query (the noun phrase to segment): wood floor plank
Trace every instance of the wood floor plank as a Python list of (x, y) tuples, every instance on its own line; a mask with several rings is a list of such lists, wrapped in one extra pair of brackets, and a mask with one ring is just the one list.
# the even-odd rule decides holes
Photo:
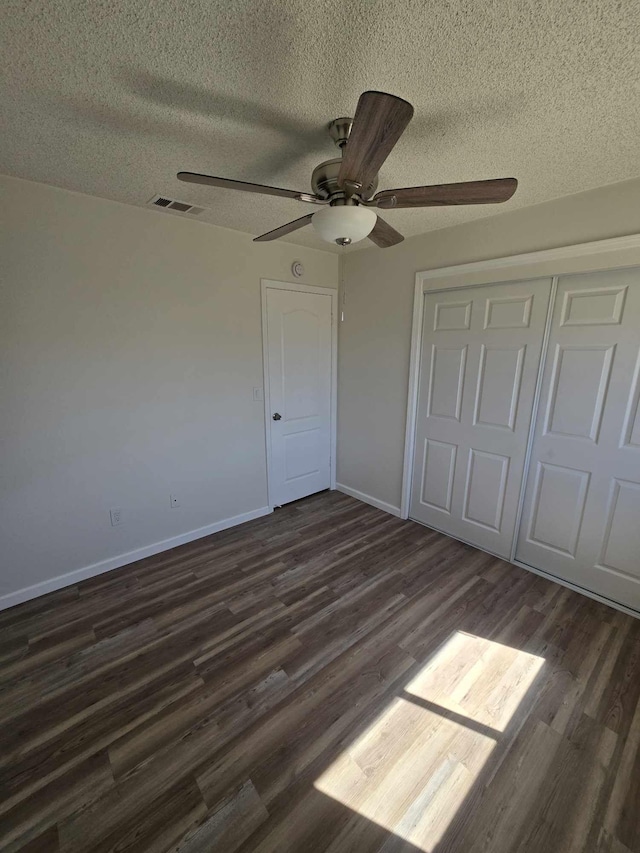
[(217, 849), (234, 853), (246, 838), (253, 834), (257, 828), (269, 818), (269, 814), (251, 781), (249, 780), (230, 793), (219, 805), (213, 813), (191, 834), (187, 834), (176, 848), (181, 853), (205, 853)]
[(0, 613), (0, 850), (30, 853), (205, 853), (348, 853), (640, 853), (640, 621), (425, 527), (396, 518), (337, 492), (325, 492), (286, 506), (270, 515), (135, 563)]
[(105, 793), (114, 790), (114, 781), (106, 754), (98, 754), (42, 788), (27, 799), (23, 800), (0, 817), (0, 836), (3, 852), (12, 853), (77, 811), (81, 811)]
[(31, 741), (23, 740), (13, 751), (2, 756), (2, 798), (0, 813), (24, 799), (97, 753), (102, 751), (115, 741), (120, 740), (134, 727), (142, 727), (169, 703), (184, 702), (185, 697), (194, 692), (202, 683), (194, 672), (191, 678), (177, 678), (175, 671), (169, 671), (162, 679), (147, 685), (139, 694), (125, 695), (106, 708), (95, 707), (74, 725), (49, 730), (46, 721)]
[(90, 827), (86, 822), (79, 822), (72, 819), (62, 821), (59, 828), (60, 853), (74, 853), (88, 848), (97, 853), (122, 853), (139, 851), (166, 850), (201, 822), (208, 811), (193, 779), (188, 778), (176, 784), (168, 785), (152, 802), (146, 802), (141, 797), (134, 812), (122, 807), (116, 826), (110, 816), (97, 808), (92, 810)]

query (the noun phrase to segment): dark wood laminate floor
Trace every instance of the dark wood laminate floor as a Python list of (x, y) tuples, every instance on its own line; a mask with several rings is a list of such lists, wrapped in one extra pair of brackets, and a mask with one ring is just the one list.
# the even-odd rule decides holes
[(446, 851), (627, 853), (640, 850), (640, 621), (413, 523), (401, 521), (338, 493), (325, 493), (281, 509), (272, 515), (0, 613), (1, 846), (3, 851), (225, 851), (357, 851)]

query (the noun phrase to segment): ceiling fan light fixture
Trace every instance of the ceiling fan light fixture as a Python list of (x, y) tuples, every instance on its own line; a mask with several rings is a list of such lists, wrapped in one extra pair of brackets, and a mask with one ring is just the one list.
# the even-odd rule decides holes
[(338, 205), (325, 207), (313, 215), (312, 224), (315, 230), (324, 241), (341, 245), (348, 245), (365, 239), (372, 232), (377, 220), (377, 215), (372, 209), (357, 205)]

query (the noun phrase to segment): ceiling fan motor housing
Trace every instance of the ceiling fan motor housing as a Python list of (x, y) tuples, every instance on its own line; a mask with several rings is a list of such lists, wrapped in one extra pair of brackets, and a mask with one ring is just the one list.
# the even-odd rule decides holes
[[(318, 165), (313, 172), (311, 182), (313, 192), (323, 199), (328, 199), (334, 196), (339, 197), (343, 195), (343, 191), (338, 185), (338, 177), (342, 160), (340, 157), (334, 159), (328, 160)], [(377, 190), (378, 180), (377, 175), (371, 182), (367, 188), (359, 191), (358, 195), (365, 199), (371, 198)]]

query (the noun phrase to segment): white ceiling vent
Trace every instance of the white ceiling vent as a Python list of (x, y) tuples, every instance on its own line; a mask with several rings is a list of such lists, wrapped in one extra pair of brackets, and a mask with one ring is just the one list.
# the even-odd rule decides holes
[(170, 210), (181, 213), (187, 213), (191, 215), (199, 215), (206, 209), (204, 208), (195, 206), (188, 203), (168, 198), (167, 196), (156, 195), (147, 203), (151, 206), (157, 207)]

